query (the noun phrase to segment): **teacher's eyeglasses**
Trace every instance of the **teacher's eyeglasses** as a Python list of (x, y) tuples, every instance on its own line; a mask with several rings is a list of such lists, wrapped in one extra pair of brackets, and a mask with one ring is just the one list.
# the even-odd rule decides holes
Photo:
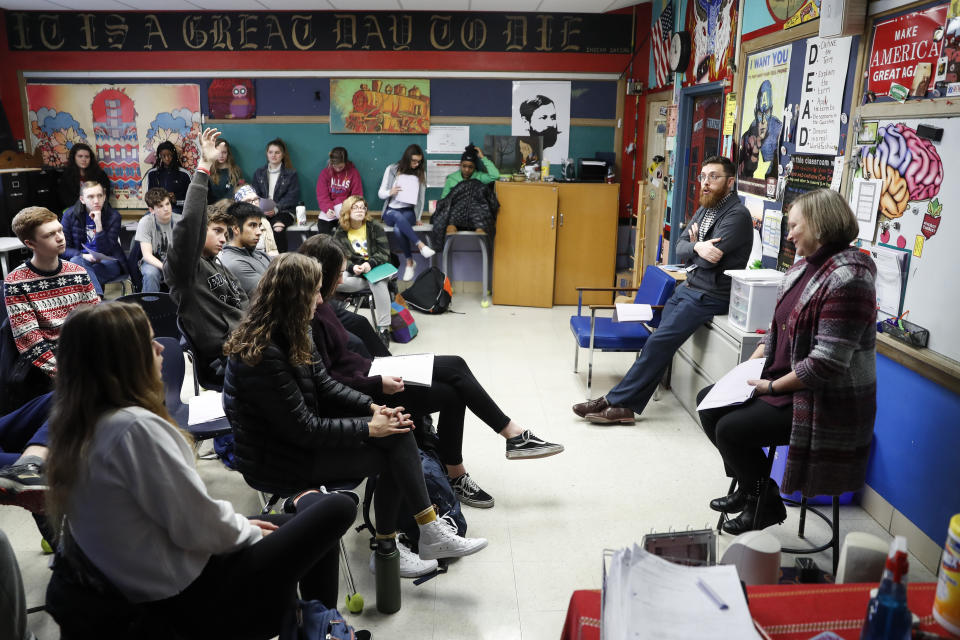
[(697, 176), (698, 181), (702, 183), (702, 182), (706, 181), (713, 182), (730, 177), (728, 174), (722, 174), (712, 173), (708, 174), (702, 173)]

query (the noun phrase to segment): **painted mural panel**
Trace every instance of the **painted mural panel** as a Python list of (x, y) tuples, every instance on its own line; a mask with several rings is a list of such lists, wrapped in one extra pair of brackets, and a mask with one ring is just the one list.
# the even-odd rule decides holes
[(330, 79), (330, 133), (375, 133), (422, 134), (430, 132), (430, 80), (401, 79)]
[(64, 167), (73, 144), (84, 142), (96, 150), (100, 166), (111, 179), (112, 187), (111, 203), (118, 208), (144, 208), (142, 177), (155, 163), (156, 146), (165, 141), (171, 141), (179, 152), (181, 166), (192, 171), (198, 160), (197, 138), (200, 128), (200, 107), (199, 86), (194, 84), (172, 85), (149, 84), (107, 85), (65, 84), (28, 84), (26, 88), (31, 147), (49, 167)]

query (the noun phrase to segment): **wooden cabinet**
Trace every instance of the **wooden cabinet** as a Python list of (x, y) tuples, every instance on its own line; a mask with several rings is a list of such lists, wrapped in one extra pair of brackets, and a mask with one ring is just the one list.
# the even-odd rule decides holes
[[(493, 280), (493, 304), (546, 307), (556, 304), (577, 304), (576, 286), (609, 287), (614, 285), (616, 260), (617, 216), (619, 185), (590, 183), (497, 183), (496, 188), (500, 203), (494, 249)], [(592, 304), (610, 303), (610, 294), (584, 294), (584, 302)]]

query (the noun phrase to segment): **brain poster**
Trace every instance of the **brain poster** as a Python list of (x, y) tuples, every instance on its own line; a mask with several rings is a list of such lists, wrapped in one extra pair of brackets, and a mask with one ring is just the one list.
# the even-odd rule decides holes
[(171, 141), (179, 153), (181, 166), (191, 171), (197, 165), (200, 124), (199, 84), (171, 85), (149, 84), (106, 85), (100, 84), (28, 84), (26, 88), (31, 149), (40, 156), (46, 166), (58, 168), (66, 167), (72, 147), (78, 143), (86, 143), (95, 151), (100, 165), (112, 182), (111, 204), (117, 208), (144, 208), (142, 178), (155, 163), (157, 146), (164, 141)]

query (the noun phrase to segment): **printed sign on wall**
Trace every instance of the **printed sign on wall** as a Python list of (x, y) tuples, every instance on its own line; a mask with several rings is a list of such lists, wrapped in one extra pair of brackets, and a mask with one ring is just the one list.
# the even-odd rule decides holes
[(835, 155), (839, 150), (840, 119), (847, 67), (846, 62), (849, 58), (851, 37), (841, 38), (812, 38), (808, 40), (803, 79), (803, 89), (798, 120), (796, 151), (800, 153), (825, 154)]
[(912, 86), (918, 64), (928, 64), (932, 69), (937, 66), (942, 40), (934, 42), (934, 33), (945, 25), (948, 3), (939, 6), (896, 17), (876, 24), (869, 62), (868, 90), (879, 96), (889, 94), (892, 82), (908, 88)]
[(786, 98), (788, 77), (790, 66), (791, 44), (749, 55), (747, 62), (747, 75), (744, 89), (738, 171), (738, 191), (742, 194), (758, 195), (770, 200), (774, 199), (778, 174), (779, 156), (778, 146), (784, 122), (776, 114), (782, 114)]

